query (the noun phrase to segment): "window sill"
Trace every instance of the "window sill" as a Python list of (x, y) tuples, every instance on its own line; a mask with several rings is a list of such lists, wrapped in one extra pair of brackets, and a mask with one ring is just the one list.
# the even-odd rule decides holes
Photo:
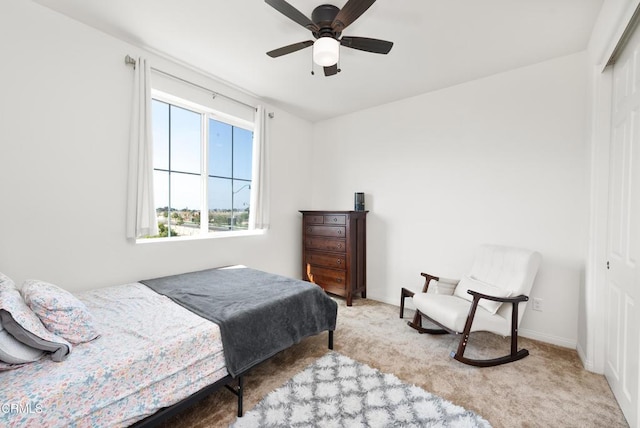
[(181, 236), (162, 238), (142, 238), (136, 239), (135, 243), (139, 244), (164, 243), (169, 242), (176, 242), (193, 241), (215, 239), (220, 239), (238, 237), (257, 236), (266, 234), (267, 229), (254, 229), (256, 230), (237, 231), (210, 233), (202, 235), (185, 236)]

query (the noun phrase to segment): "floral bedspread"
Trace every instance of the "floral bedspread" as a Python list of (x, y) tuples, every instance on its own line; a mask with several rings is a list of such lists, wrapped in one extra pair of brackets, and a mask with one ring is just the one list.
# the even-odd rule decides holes
[(126, 426), (187, 397), (202, 388), (227, 375), (219, 327), (215, 324), (196, 315), (138, 282), (121, 286), (104, 288), (76, 294), (89, 308), (101, 336), (90, 342), (77, 345), (65, 361), (56, 363), (47, 356), (36, 362), (11, 371), (0, 372), (0, 427), (101, 427)]

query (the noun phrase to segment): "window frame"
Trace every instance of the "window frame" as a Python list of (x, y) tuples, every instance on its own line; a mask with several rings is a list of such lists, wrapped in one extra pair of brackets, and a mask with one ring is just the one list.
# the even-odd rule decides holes
[[(176, 242), (192, 240), (212, 239), (258, 235), (266, 234), (266, 229), (256, 229), (220, 231), (209, 231), (208, 181), (210, 177), (208, 161), (209, 157), (209, 123), (211, 119), (255, 133), (255, 123), (214, 109), (171, 94), (157, 89), (151, 88), (151, 99), (181, 108), (192, 111), (201, 115), (200, 132), (200, 170), (199, 174), (200, 180), (200, 230), (198, 234), (187, 236), (182, 235), (163, 237), (144, 237), (136, 239), (136, 243), (171, 242)], [(253, 181), (253, 163), (258, 161), (252, 157), (252, 167), (251, 184)], [(253, 185), (250, 190), (250, 201), (255, 190)], [(253, 148), (254, 141), (252, 141), (252, 152)], [(157, 171), (155, 166), (152, 170)], [(235, 178), (231, 177), (232, 183)], [(171, 172), (170, 165), (168, 171)]]

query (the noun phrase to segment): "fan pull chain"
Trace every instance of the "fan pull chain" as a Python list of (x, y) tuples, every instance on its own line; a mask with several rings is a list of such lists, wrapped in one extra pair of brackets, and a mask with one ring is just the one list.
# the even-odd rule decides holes
[(311, 74), (312, 76), (315, 75), (314, 68), (313, 53), (312, 51), (311, 58)]

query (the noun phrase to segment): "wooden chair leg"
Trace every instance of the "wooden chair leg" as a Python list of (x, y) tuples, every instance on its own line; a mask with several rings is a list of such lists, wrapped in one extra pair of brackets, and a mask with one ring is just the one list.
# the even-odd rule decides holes
[(528, 349), (517, 350), (517, 335), (518, 303), (514, 302), (513, 305), (511, 325), (511, 351), (509, 355), (492, 359), (488, 359), (482, 360), (465, 358), (464, 353), (470, 334), (471, 327), (475, 314), (479, 300), (479, 296), (475, 296), (467, 318), (463, 332), (461, 334), (461, 338), (456, 352), (451, 352), (451, 357), (465, 364), (481, 367), (487, 367), (499, 365), (519, 360), (529, 355)]
[[(422, 320), (424, 315), (417, 309), (414, 316), (413, 321), (407, 322), (409, 326), (415, 329), (421, 334), (425, 333), (430, 334), (449, 334), (452, 332), (441, 328), (434, 329), (432, 328), (424, 328), (422, 325)], [(430, 319), (430, 321), (434, 321)], [(436, 324), (438, 323), (433, 322)]]
[[(511, 355), (514, 356), (518, 353), (517, 349), (518, 327), (518, 304), (514, 302), (512, 310), (511, 331)], [(524, 350), (527, 352), (528, 356), (528, 351)]]
[(407, 324), (411, 327), (421, 332), (422, 328), (422, 317), (419, 311), (417, 309), (412, 320), (413, 321), (408, 321)]
[(412, 297), (416, 294), (414, 292), (405, 288), (401, 289), (400, 310), (400, 318), (404, 318), (404, 313), (405, 301), (406, 297)]

